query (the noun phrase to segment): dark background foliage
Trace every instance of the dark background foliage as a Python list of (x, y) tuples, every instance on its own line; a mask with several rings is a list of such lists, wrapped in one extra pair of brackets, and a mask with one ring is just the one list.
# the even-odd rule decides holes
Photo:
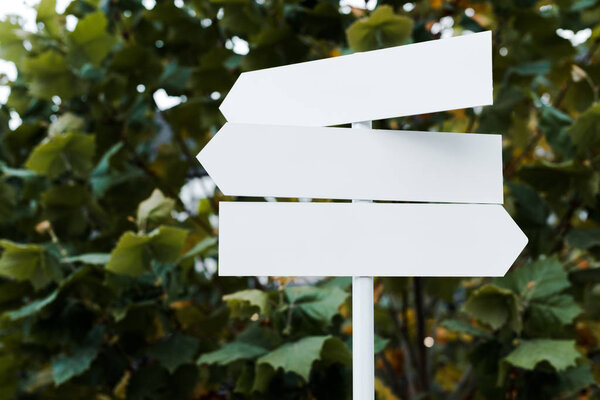
[[(600, 399), (600, 262), (600, 174), (599, 35), (600, 3), (596, 0), (430, 0), (382, 0), (373, 11), (343, 6), (332, 0), (160, 0), (148, 10), (139, 0), (73, 0), (63, 14), (56, 14), (54, 0), (42, 0), (37, 10), (37, 32), (24, 31), (17, 16), (0, 23), (0, 58), (16, 63), (19, 77), (10, 83), (10, 98), (0, 109), (0, 399), (351, 399), (351, 313), (348, 278), (314, 282), (303, 279), (221, 278), (215, 277), (218, 203), (224, 196), (214, 189), (194, 157), (224, 122), (217, 107), (240, 72), (484, 30), (493, 30), (495, 99), (493, 106), (374, 122), (378, 128), (495, 133), (504, 134), (505, 207), (530, 238), (529, 245), (504, 279), (375, 279), (377, 399)], [(179, 104), (161, 111), (155, 102), (157, 91)], [(563, 38), (576, 31), (579, 44)], [(354, 78), (367, 81), (377, 70)], [(76, 18), (74, 30), (65, 26)]]

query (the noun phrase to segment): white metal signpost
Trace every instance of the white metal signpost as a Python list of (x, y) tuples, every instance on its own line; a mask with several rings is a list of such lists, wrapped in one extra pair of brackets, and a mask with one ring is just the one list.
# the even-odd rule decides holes
[[(370, 130), (372, 120), (492, 104), (491, 32), (482, 33), (243, 73), (220, 107), (228, 121), (197, 157), (225, 195), (349, 199), (352, 203), (305, 203), (221, 202), (220, 207), (219, 236), (219, 275), (320, 276), (353, 276), (353, 391), (355, 400), (374, 399), (374, 375), (373, 276), (503, 276), (527, 243), (527, 239), (502, 206), (503, 199), (501, 135)], [(372, 203), (372, 200), (422, 202), (418, 203)], [(353, 129), (323, 126), (350, 123)]]

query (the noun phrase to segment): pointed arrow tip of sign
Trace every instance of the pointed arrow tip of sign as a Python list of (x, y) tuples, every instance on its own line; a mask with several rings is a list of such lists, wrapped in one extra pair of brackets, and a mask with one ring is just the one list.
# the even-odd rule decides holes
[(254, 88), (246, 88), (247, 77), (250, 72), (243, 72), (238, 77), (221, 103), (219, 107), (220, 111), (228, 122), (239, 122), (239, 116), (243, 115), (243, 110), (251, 106), (255, 100), (254, 98), (248, 98), (246, 94), (256, 95)]
[(229, 103), (228, 99), (230, 99), (231, 89), (230, 91), (220, 104), (219, 109), (221, 113), (225, 118), (226, 121), (230, 121), (231, 116)]
[(215, 183), (223, 194), (230, 195), (230, 191), (223, 187), (225, 179), (221, 179), (221, 175), (218, 167), (219, 161), (222, 157), (222, 153), (218, 151), (220, 139), (231, 124), (225, 123), (221, 129), (215, 134), (199, 153), (196, 157), (209, 176)]
[(506, 235), (505, 242), (503, 243), (506, 248), (506, 261), (497, 276), (502, 277), (508, 272), (516, 260), (529, 242), (528, 238), (525, 234), (512, 218), (508, 212), (501, 206), (499, 206), (505, 215), (506, 229)]

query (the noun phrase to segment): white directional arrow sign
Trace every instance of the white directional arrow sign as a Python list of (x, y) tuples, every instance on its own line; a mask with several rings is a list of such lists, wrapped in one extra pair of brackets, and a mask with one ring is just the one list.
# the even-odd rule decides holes
[(348, 199), (360, 199), (476, 203), (502, 203), (503, 197), (501, 135), (467, 134), (309, 127), (286, 127), (267, 125), (233, 124), (227, 123), (199, 154), (198, 159), (224, 193), (230, 195)]
[(381, 276), (503, 276), (527, 243), (527, 239), (501, 205), (453, 204), (330, 203), (292, 203), (220, 202), (219, 275), (308, 276), (356, 276), (360, 275)]
[(441, 40), (437, 40), (309, 62), (243, 73), (238, 79), (219, 108), (229, 122), (283, 125), (312, 126), (329, 126), (359, 121), (374, 120), (427, 113), (492, 104), (492, 64), (491, 31)]

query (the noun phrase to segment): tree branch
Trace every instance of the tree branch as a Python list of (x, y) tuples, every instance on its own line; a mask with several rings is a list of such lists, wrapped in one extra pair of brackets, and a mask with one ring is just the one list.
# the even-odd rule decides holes
[(421, 391), (426, 393), (425, 394), (424, 398), (427, 398), (427, 392), (429, 392), (429, 383), (426, 347), (424, 346), (425, 332), (425, 316), (423, 303), (422, 280), (424, 278), (414, 277), (413, 280), (415, 307), (417, 335), (416, 342), (419, 360), (418, 367), (419, 375), (418, 373), (420, 387)]
[(388, 310), (397, 332), (398, 332), (398, 339), (400, 344), (405, 350), (406, 355), (405, 370), (407, 386), (407, 391), (408, 393), (407, 398), (412, 398), (416, 392), (413, 383), (412, 371), (416, 371), (417, 369), (416, 356), (413, 348), (411, 344), (407, 324), (406, 325), (408, 310), (408, 296), (407, 291), (402, 291), (402, 323), (398, 318), (398, 311), (395, 307), (393, 301), (391, 301)]

